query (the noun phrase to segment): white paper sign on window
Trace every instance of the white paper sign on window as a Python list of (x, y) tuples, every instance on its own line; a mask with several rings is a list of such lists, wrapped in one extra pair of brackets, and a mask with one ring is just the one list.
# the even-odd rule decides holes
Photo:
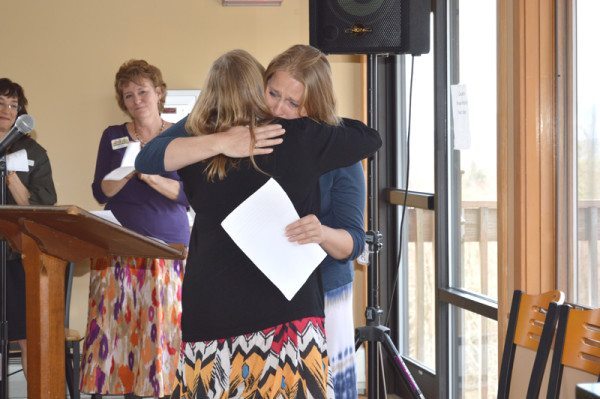
[(453, 148), (456, 150), (466, 150), (470, 148), (471, 144), (469, 121), (469, 111), (467, 89), (466, 85), (462, 84), (456, 84), (450, 86), (451, 92), (451, 100), (453, 123), (453, 129), (454, 137)]

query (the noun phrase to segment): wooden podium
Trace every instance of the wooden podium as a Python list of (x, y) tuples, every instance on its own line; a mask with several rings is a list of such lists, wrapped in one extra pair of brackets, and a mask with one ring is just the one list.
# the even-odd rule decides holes
[(184, 245), (170, 246), (146, 237), (94, 215), (76, 206), (0, 206), (0, 235), (21, 253), (26, 276), (26, 321), (28, 348), (28, 374), (27, 379), (28, 397), (34, 399), (65, 399), (65, 357), (64, 310), (65, 303), (64, 278), (67, 262), (114, 255), (174, 259), (184, 259)]

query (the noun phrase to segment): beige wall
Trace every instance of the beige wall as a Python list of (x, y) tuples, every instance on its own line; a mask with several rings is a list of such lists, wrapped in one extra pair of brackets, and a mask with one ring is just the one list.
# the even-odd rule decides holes
[[(23, 85), (30, 102), (29, 112), (36, 120), (35, 137), (49, 152), (60, 204), (75, 204), (88, 210), (101, 209), (91, 195), (90, 188), (99, 138), (104, 128), (110, 124), (122, 123), (127, 118), (119, 109), (114, 98), (113, 79), (119, 64), (131, 58), (143, 58), (161, 68), (168, 87), (174, 89), (200, 88), (212, 60), (225, 51), (235, 48), (245, 48), (265, 64), (276, 54), (295, 43), (308, 43), (308, 0), (284, 0), (281, 7), (223, 7), (220, 0), (56, 0), (50, 1), (21, 0), (1, 2), (0, 10), (4, 17), (0, 29), (4, 52), (0, 59), (0, 76), (8, 77)], [(354, 56), (331, 56), (340, 114), (360, 118), (362, 114), (362, 68), (359, 58)], [(84, 331), (87, 308), (88, 277), (87, 266), (82, 264), (76, 269), (71, 315), (71, 326)]]

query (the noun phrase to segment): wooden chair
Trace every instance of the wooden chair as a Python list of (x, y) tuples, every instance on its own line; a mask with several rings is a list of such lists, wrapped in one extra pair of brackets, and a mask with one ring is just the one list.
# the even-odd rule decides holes
[[(556, 326), (558, 311), (558, 305), (564, 303), (564, 294), (557, 290), (535, 295), (529, 295), (517, 290), (513, 296), (503, 354), (498, 385), (498, 399), (517, 398), (538, 398), (542, 383)], [(513, 364), (518, 364), (518, 370), (513, 373)]]
[(597, 381), (600, 374), (600, 309), (576, 309), (569, 305), (561, 305), (559, 311), (559, 318), (547, 397), (551, 399), (575, 398), (576, 385), (580, 383)]
[[(8, 343), (9, 347), (9, 365), (11, 361), (11, 359), (19, 359), (15, 361), (21, 362), (20, 361), (20, 357), (21, 359), (22, 353), (19, 345), (16, 341), (12, 341)], [(23, 371), (22, 367), (17, 369), (8, 373), (8, 377), (10, 377)]]
[(65, 338), (66, 372), (67, 386), (69, 393), (70, 399), (80, 399), (79, 379), (80, 361), (80, 343), (83, 339), (77, 330), (66, 328), (65, 331)]

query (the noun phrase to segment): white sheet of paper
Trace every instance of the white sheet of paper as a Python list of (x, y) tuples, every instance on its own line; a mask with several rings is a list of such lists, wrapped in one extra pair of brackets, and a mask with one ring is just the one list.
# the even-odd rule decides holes
[(289, 242), (284, 233), (286, 226), (300, 218), (290, 199), (282, 188), (274, 179), (271, 179), (243, 202), (222, 221), (221, 225), (233, 240), (261, 271), (272, 281), (288, 300), (291, 300), (310, 275), (327, 255), (318, 244), (309, 244), (301, 245)]
[(107, 210), (100, 210), (96, 211), (91, 211), (89, 212), (105, 220), (109, 221), (118, 225), (122, 225), (121, 224), (116, 218), (112, 212), (113, 211)]
[(453, 148), (456, 150), (465, 150), (470, 148), (471, 144), (469, 121), (469, 111), (467, 89), (466, 85), (462, 84), (451, 85), (451, 98), (453, 122), (454, 140)]
[(105, 176), (103, 180), (120, 180), (127, 176), (135, 170), (135, 160), (140, 151), (141, 147), (139, 141), (133, 141), (128, 144), (123, 158), (120, 167), (112, 171)]
[(28, 172), (29, 168), (27, 156), (27, 153), (25, 149), (20, 150), (10, 154), (6, 155), (6, 167), (8, 171), (13, 171)]

